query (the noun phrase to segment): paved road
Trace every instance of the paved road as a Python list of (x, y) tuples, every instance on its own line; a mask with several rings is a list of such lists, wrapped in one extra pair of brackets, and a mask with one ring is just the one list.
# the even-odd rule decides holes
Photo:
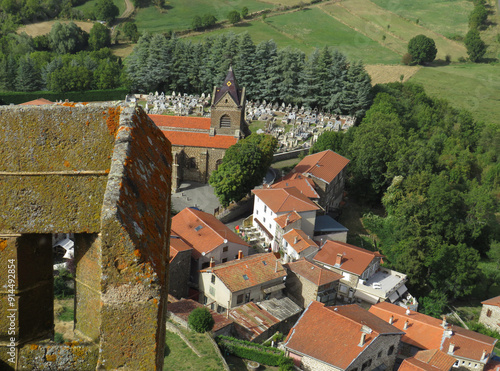
[(176, 193), (172, 194), (172, 206), (175, 210), (180, 211), (187, 207), (196, 207), (205, 212), (213, 214), (215, 209), (221, 205), (214, 193), (213, 187), (208, 184), (204, 184), (196, 182), (183, 182)]

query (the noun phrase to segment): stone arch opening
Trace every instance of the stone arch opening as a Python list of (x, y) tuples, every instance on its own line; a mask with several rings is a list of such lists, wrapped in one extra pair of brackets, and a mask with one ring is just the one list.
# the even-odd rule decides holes
[(225, 114), (221, 116), (220, 121), (220, 127), (223, 128), (230, 128), (231, 126), (231, 118), (226, 114)]

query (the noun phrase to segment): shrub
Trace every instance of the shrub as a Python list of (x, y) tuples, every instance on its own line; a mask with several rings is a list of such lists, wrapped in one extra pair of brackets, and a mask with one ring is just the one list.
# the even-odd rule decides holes
[(64, 338), (62, 334), (57, 332), (54, 335), (54, 342), (61, 344), (64, 343)]
[(74, 293), (74, 289), (68, 286), (68, 282), (74, 278), (69, 271), (65, 269), (61, 269), (58, 276), (54, 277), (54, 296), (57, 298), (64, 298), (72, 296)]
[(412, 56), (408, 53), (405, 53), (402, 58), (402, 63), (406, 65), (411, 65), (413, 64), (413, 60)]
[(293, 371), (294, 369), (294, 363), (292, 359), (287, 357), (285, 357), (279, 361), (279, 371)]
[(451, 61), (451, 57), (448, 53), (445, 57), (445, 61), (448, 63), (452, 62)]
[(248, 8), (246, 6), (242, 8), (241, 15), (242, 18), (246, 18), (249, 12)]
[(217, 343), (222, 350), (238, 357), (258, 362), (265, 365), (274, 366), (279, 366), (282, 361), (286, 358), (283, 352), (273, 347), (267, 347), (262, 345), (225, 336), (219, 336), (215, 339)]
[(193, 310), (190, 314), (188, 318), (188, 324), (190, 328), (199, 333), (203, 333), (212, 330), (215, 322), (209, 310), (205, 307), (201, 307)]
[(484, 55), (486, 51), (486, 47), (485, 43), (481, 39), (478, 30), (471, 28), (466, 35), (464, 42), (466, 47), (469, 58), (472, 62), (479, 62)]
[(228, 13), (228, 19), (231, 24), (235, 24), (239, 22), (241, 20), (241, 16), (239, 12), (235, 10), (234, 10)]

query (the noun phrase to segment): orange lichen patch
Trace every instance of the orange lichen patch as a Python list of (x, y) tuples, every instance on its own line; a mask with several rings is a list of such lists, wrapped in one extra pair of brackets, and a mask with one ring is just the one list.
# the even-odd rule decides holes
[(108, 114), (104, 113), (104, 114), (109, 132), (111, 135), (115, 136), (119, 127), (120, 115), (122, 108), (120, 107), (114, 108), (116, 107), (109, 107), (107, 113)]
[(3, 251), (7, 246), (7, 240), (5, 239), (0, 239), (0, 251)]
[(66, 160), (64, 162), (64, 166), (66, 167), (70, 167), (70, 163)]
[(48, 354), (47, 356), (46, 354), (46, 360), (50, 362), (52, 362), (56, 361), (56, 357), (57, 359), (56, 355), (52, 354)]
[(134, 255), (137, 257), (141, 257), (141, 253), (139, 249), (135, 249), (137, 250), (134, 250)]
[(89, 126), (90, 122), (88, 121), (86, 121), (85, 125), (88, 126)]
[(106, 169), (105, 172), (107, 174), (109, 174), (110, 170), (111, 169)]
[(31, 350), (37, 350), (39, 346), (35, 344), (31, 344), (30, 347)]
[(75, 103), (73, 102), (65, 102), (61, 104), (62, 106), (71, 107), (75, 107)]

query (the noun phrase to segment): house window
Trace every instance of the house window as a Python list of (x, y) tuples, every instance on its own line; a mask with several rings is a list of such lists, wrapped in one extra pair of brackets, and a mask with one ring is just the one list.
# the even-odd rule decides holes
[(264, 216), (263, 218), (263, 222), (266, 222), (266, 218)]
[(203, 264), (202, 262), (201, 268), (202, 270), (208, 268), (210, 263), (208, 262), (204, 262)]
[(392, 355), (394, 351), (394, 345), (393, 345), (389, 348), (388, 352), (388, 356)]
[(224, 246), (223, 248), (223, 252), (227, 252), (228, 250), (228, 246)]
[(271, 222), (269, 225), (270, 230), (272, 227)]
[(489, 309), (488, 308), (486, 315), (487, 317), (491, 317), (492, 311)]
[(256, 213), (258, 216), (258, 210), (257, 208)]
[(264, 212), (267, 212), (267, 206), (264, 206)]
[(243, 303), (243, 299), (244, 295), (242, 294), (241, 294), (237, 296), (237, 304), (239, 304)]
[(250, 293), (246, 293), (245, 296), (245, 302), (249, 302), (250, 300)]
[(377, 358), (380, 358), (382, 355), (382, 351), (380, 351), (377, 356)]
[(371, 360), (370, 358), (369, 360), (368, 360), (365, 362), (363, 364), (361, 368), (361, 370), (363, 370), (369, 367), (370, 367), (372, 361)]
[(217, 313), (225, 313), (226, 310), (227, 309), (219, 305), (217, 307)]
[(215, 287), (211, 286), (210, 285), (209, 290), (210, 295), (215, 296)]
[(211, 283), (214, 284), (215, 282), (215, 276), (216, 275), (212, 274), (211, 279)]
[(222, 264), (223, 263), (227, 262), (228, 259), (227, 258), (223, 258), (222, 260)]
[(459, 366), (459, 361), (457, 360), (453, 365), (454, 368), (458, 368)]
[(225, 114), (225, 115), (222, 116), (220, 120), (220, 127), (223, 128), (230, 128), (231, 126), (231, 120), (229, 116)]

